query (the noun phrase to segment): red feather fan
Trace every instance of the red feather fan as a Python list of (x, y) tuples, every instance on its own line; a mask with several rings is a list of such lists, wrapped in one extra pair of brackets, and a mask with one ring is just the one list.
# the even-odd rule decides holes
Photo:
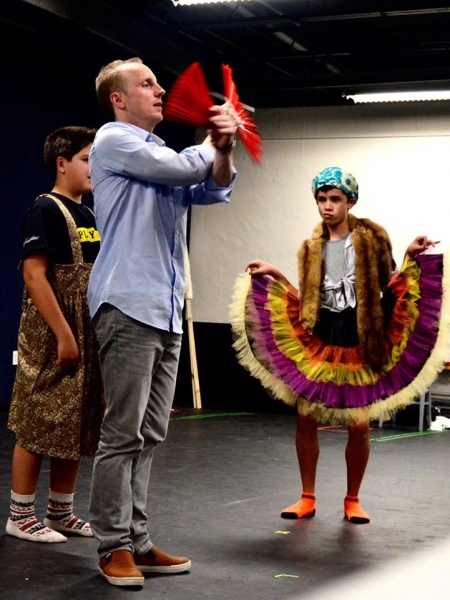
[(242, 142), (247, 149), (250, 155), (257, 163), (261, 163), (262, 157), (261, 139), (257, 128), (253, 121), (250, 117), (248, 111), (244, 109), (244, 105), (239, 100), (239, 96), (237, 92), (235, 84), (232, 77), (232, 68), (228, 65), (222, 65), (222, 70), (224, 90), (224, 94), (227, 100), (231, 103), (238, 114), (240, 119), (240, 124), (238, 130), (238, 134)]
[[(186, 124), (205, 129), (209, 129), (211, 125), (209, 119), (210, 114), (209, 109), (214, 103), (207, 85), (200, 63), (196, 62), (185, 70), (175, 83), (164, 102), (163, 115), (166, 120)], [(231, 103), (239, 116), (240, 122), (237, 132), (242, 142), (255, 162), (261, 163), (262, 155), (261, 140), (256, 126), (240, 101), (232, 76), (232, 69), (227, 65), (222, 65), (222, 70), (225, 99)]]
[(209, 109), (214, 103), (210, 94), (208, 86), (205, 79), (201, 65), (197, 62), (188, 67), (176, 81), (164, 102), (163, 109), (163, 115), (166, 120), (185, 124), (207, 129), (210, 127), (209, 119), (210, 115)]

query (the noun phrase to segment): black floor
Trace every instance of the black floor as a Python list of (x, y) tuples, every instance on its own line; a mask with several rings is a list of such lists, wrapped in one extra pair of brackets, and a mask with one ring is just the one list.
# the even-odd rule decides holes
[[(417, 433), (413, 430), (373, 429), (371, 458), (361, 493), (362, 504), (373, 518), (369, 525), (352, 525), (343, 520), (342, 502), (345, 491), (344, 451), (347, 431), (343, 428), (325, 428), (320, 432), (321, 450), (317, 485), (318, 509), (314, 519), (294, 521), (280, 519), (280, 510), (298, 499), (300, 486), (294, 447), (295, 417), (286, 415), (230, 414), (183, 410), (173, 413), (168, 439), (158, 448), (154, 463), (148, 509), (153, 542), (167, 552), (189, 555), (193, 565), (190, 573), (171, 576), (149, 576), (143, 589), (124, 589), (109, 585), (97, 572), (96, 542), (92, 539), (70, 538), (67, 544), (37, 544), (19, 540), (4, 534), (9, 505), (10, 465), (13, 437), (6, 429), (6, 414), (0, 414), (0, 487), (2, 501), (0, 507), (0, 600), (55, 600), (148, 598), (154, 600), (271, 600), (320, 598), (320, 590), (353, 578), (437, 547), (450, 538), (450, 431)], [(86, 518), (92, 459), (84, 459), (76, 496), (76, 513)], [(38, 516), (44, 517), (48, 484), (48, 466), (45, 462), (37, 493)], [(448, 572), (429, 577), (430, 598), (450, 597), (433, 592), (433, 583), (450, 581)], [(404, 584), (393, 581), (390, 588), (398, 599), (416, 597), (403, 594)]]

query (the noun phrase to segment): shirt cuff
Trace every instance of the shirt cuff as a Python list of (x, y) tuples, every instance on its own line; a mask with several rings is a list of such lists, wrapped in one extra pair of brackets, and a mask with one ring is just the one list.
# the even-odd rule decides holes
[(215, 182), (213, 178), (212, 173), (209, 174), (205, 180), (205, 188), (207, 191), (211, 191), (230, 190), (233, 188), (237, 173), (236, 169), (233, 167), (233, 173), (232, 180), (228, 186), (224, 187), (218, 186)]
[[(230, 190), (233, 188), (234, 182), (236, 178), (237, 172), (233, 166), (233, 175), (232, 180), (228, 186), (224, 187), (219, 186), (215, 183), (211, 172), (209, 173), (204, 182), (205, 189), (209, 191)], [(215, 158), (215, 152), (212, 146), (208, 144), (202, 144), (194, 146), (204, 161), (207, 162), (213, 163)]]
[(198, 151), (198, 152), (202, 158), (206, 163), (213, 163), (215, 156), (215, 152), (213, 148), (210, 144), (200, 144), (193, 147)]

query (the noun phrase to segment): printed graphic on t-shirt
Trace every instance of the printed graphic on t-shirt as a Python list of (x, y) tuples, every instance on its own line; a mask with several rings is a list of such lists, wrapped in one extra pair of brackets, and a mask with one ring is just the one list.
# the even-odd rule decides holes
[(96, 242), (100, 241), (100, 237), (99, 233), (94, 227), (88, 228), (83, 227), (79, 227), (78, 229), (79, 237), (81, 243), (86, 242)]
[[(35, 200), (31, 205), (25, 215), (22, 230), (23, 247), (22, 260), (34, 253), (43, 253), (47, 255), (51, 264), (73, 264), (72, 247), (67, 222), (62, 211), (52, 198), (44, 195)], [(100, 236), (97, 230), (93, 213), (81, 203), (77, 203), (62, 195), (54, 193), (69, 212), (75, 223), (82, 249), (84, 263), (93, 263), (98, 253), (100, 244)]]
[(26, 238), (24, 242), (23, 243), (23, 247), (24, 247), (28, 244), (34, 241), (38, 241), (40, 238), (40, 236), (32, 236), (27, 238)]

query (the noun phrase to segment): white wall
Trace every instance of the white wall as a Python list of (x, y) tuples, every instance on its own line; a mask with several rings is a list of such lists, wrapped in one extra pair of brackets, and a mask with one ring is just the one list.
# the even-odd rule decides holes
[(236, 148), (237, 181), (230, 205), (193, 208), (191, 238), (191, 260), (194, 320), (202, 322), (229, 323), (228, 308), (236, 276), (250, 259), (260, 258), (276, 264), (296, 286), (297, 282), (296, 252), (302, 240), (308, 237), (320, 219), (310, 188), (312, 178), (326, 166), (339, 166), (353, 174), (359, 183), (360, 199), (353, 209), (354, 215), (370, 218), (384, 226), (391, 236), (396, 261), (400, 264), (407, 245), (419, 233), (440, 241), (439, 251), (450, 244), (450, 102), (431, 102), (267, 110), (259, 110), (255, 116), (263, 141), (264, 156), (262, 166), (254, 165), (240, 144)]

